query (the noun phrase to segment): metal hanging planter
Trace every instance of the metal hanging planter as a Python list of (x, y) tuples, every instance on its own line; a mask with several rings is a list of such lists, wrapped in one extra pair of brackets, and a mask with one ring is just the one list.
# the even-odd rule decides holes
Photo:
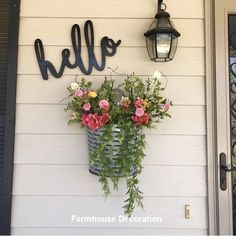
[[(112, 126), (112, 138), (110, 142), (102, 149), (104, 156), (99, 155), (99, 149), (101, 148), (100, 143), (101, 145), (101, 139), (105, 137), (104, 133), (106, 132), (104, 127), (96, 130), (88, 129), (87, 130), (88, 141), (89, 157), (89, 170), (91, 174), (99, 175), (103, 174), (107, 177), (123, 177), (128, 176), (126, 175), (132, 175), (136, 173), (136, 167), (132, 163), (135, 159), (129, 158), (130, 165), (130, 169), (128, 170), (128, 174), (122, 168), (122, 163), (124, 160), (121, 154), (120, 150), (121, 146), (120, 135), (122, 135), (120, 127), (116, 126)], [(102, 160), (103, 157), (105, 157), (105, 160)], [(140, 139), (137, 136), (136, 139)], [(129, 143), (126, 147), (128, 148)], [(138, 132), (141, 134), (141, 131)], [(135, 142), (135, 140), (132, 141)]]

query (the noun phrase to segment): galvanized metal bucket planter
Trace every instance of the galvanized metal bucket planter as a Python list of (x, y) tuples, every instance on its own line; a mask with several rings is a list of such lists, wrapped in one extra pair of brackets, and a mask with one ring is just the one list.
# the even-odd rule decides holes
[[(112, 177), (115, 176), (122, 177), (124, 176), (121, 171), (120, 156), (119, 152), (121, 144), (120, 144), (119, 140), (119, 136), (121, 131), (119, 127), (113, 125), (112, 130), (112, 142), (111, 142), (104, 147), (104, 153), (105, 158), (109, 160), (108, 165), (109, 169), (112, 169), (112, 172), (106, 173), (104, 174), (108, 177)], [(87, 129), (88, 140), (89, 156), (89, 170), (92, 174), (99, 175), (100, 175), (101, 171), (106, 172), (106, 170), (99, 156), (94, 156), (94, 154), (99, 147), (101, 137), (102, 137), (106, 129), (102, 128), (95, 130)], [(136, 170), (135, 165), (131, 167), (129, 175), (135, 174)], [(132, 157), (131, 160), (132, 162)]]

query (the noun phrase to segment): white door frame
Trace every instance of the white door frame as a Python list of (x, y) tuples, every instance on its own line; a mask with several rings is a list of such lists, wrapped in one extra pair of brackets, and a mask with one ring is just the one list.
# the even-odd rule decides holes
[(216, 118), (215, 114), (216, 114), (215, 108), (216, 104), (215, 99), (215, 45), (215, 23), (214, 19), (215, 3), (214, 5), (215, 0), (206, 0), (205, 3), (205, 56), (206, 94), (206, 106), (207, 140), (207, 175), (208, 197), (208, 226), (210, 235), (217, 235), (219, 231), (218, 226), (218, 216), (217, 197), (216, 166), (217, 168), (216, 161)]
[[(229, 78), (228, 67), (228, 38), (227, 33), (228, 27), (226, 27), (228, 12), (232, 12), (232, 8), (227, 8), (226, 4), (232, 7), (230, 0), (205, 0), (205, 37), (206, 81), (207, 128), (207, 143), (208, 177), (208, 202), (209, 224), (209, 234), (223, 234), (232, 235), (232, 198), (231, 187), (228, 187), (226, 191), (219, 190), (219, 154), (222, 152), (226, 153), (229, 166), (231, 153), (230, 148), (230, 128), (229, 119), (230, 115), (229, 98), (229, 79), (221, 79), (224, 78)], [(227, 178), (228, 186), (231, 186), (231, 177), (230, 173), (227, 173)], [(236, 14), (236, 3), (234, 9)]]
[[(215, 62), (216, 68), (216, 102), (217, 100), (216, 106), (217, 122), (216, 120), (217, 128), (217, 158), (223, 151), (226, 155), (227, 159), (227, 164), (231, 165), (231, 140), (230, 128), (231, 130), (230, 121), (230, 108), (229, 103), (230, 99), (229, 88), (229, 69), (228, 40), (228, 13), (231, 12), (233, 6), (232, 2), (235, 0), (215, 0), (215, 36), (216, 58)], [(219, 233), (222, 234), (233, 235), (232, 208), (232, 191), (231, 174), (229, 171), (226, 176), (228, 188), (224, 191), (220, 190), (219, 183), (219, 174), (218, 177), (218, 201), (219, 223)], [(219, 158), (218, 158), (218, 171), (219, 169)]]

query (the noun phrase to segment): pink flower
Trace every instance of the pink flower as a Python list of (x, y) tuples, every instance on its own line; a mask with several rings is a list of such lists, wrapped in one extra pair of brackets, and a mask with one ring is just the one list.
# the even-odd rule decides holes
[(74, 95), (78, 97), (82, 97), (84, 94), (84, 92), (83, 91), (79, 89), (79, 90), (76, 91)]
[(168, 103), (166, 103), (163, 105), (163, 109), (164, 111), (168, 111), (170, 107), (170, 103), (166, 102)]
[(105, 100), (101, 100), (99, 103), (99, 107), (104, 110), (107, 111), (109, 110), (110, 106), (108, 101), (104, 99)]
[(91, 104), (90, 103), (86, 103), (83, 105), (83, 109), (86, 111), (89, 111), (91, 107)]
[(141, 108), (137, 108), (135, 112), (135, 115), (139, 117), (143, 116), (144, 112), (145, 111)]
[(135, 103), (135, 107), (137, 108), (141, 108), (142, 106), (144, 101), (142, 100), (144, 99), (137, 98), (134, 103)]

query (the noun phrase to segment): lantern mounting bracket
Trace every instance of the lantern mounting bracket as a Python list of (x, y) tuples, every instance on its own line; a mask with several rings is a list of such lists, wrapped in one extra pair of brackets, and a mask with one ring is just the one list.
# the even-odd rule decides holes
[[(158, 11), (156, 12), (165, 11), (167, 9), (166, 4), (163, 3), (163, 0), (158, 0), (158, 5), (157, 9)], [(162, 9), (162, 7), (163, 7), (163, 8)]]

